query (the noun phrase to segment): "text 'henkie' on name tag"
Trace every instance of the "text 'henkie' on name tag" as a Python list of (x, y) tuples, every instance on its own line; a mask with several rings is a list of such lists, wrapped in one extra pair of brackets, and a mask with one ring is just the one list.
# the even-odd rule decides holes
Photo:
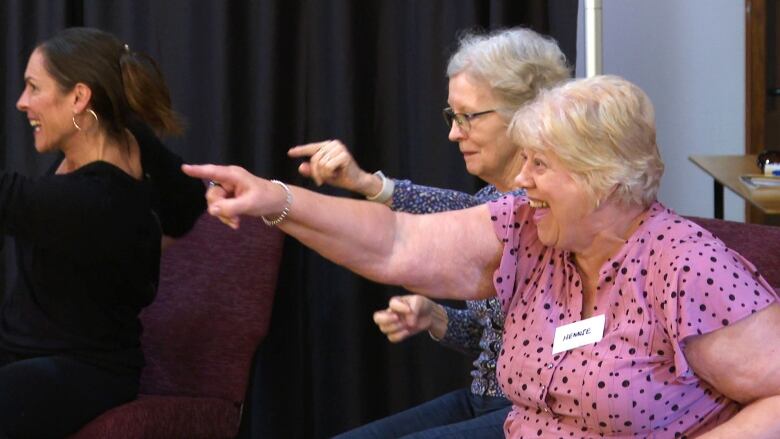
[(556, 328), (552, 353), (555, 354), (582, 346), (600, 341), (603, 337), (605, 322), (605, 315), (601, 314), (590, 318), (565, 325)]

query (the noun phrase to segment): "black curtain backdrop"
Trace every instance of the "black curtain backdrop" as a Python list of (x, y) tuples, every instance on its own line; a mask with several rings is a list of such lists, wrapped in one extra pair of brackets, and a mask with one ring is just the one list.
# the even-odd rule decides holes
[[(239, 164), (260, 175), (309, 187), (313, 186), (297, 174), (297, 162), (287, 159), (286, 150), (293, 145), (331, 138), (343, 139), (365, 170), (382, 169), (387, 175), (409, 178), (419, 183), (474, 192), (480, 184), (466, 173), (456, 145), (450, 143), (439, 111), (446, 104), (446, 62), (463, 30), (500, 28), (523, 25), (556, 37), (570, 60), (575, 60), (577, 0), (298, 0), (191, 0), (5, 0), (0, 2), (1, 46), (0, 167), (33, 175), (44, 171), (53, 158), (36, 155), (26, 118), (13, 107), (22, 89), (25, 63), (36, 43), (67, 26), (86, 25), (114, 32), (134, 49), (147, 52), (159, 62), (167, 78), (175, 105), (189, 123), (186, 134), (167, 143), (188, 161)], [(328, 436), (469, 384), (470, 359), (441, 347), (423, 334), (396, 346), (387, 342), (372, 322), (372, 311), (385, 307), (389, 296), (405, 292), (363, 280), (288, 239), (269, 335), (257, 353), (239, 437), (319, 438)], [(320, 187), (323, 192), (346, 196), (343, 192)]]

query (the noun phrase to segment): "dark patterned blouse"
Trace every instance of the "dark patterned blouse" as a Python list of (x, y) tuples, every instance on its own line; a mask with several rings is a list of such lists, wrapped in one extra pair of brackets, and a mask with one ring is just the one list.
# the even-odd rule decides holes
[[(504, 396), (497, 382), (495, 373), (497, 358), (501, 348), (504, 317), (500, 304), (496, 297), (487, 300), (467, 301), (465, 310), (444, 306), (448, 316), (448, 326), (444, 336), (440, 342), (444, 345), (467, 354), (478, 355), (471, 373), (473, 377), (471, 392), (478, 395), (495, 396)], [(498, 198), (503, 195), (493, 185), (488, 185), (473, 195), (451, 190), (416, 185), (408, 180), (395, 180), (395, 186), (391, 206), (393, 210), (410, 213), (421, 214), (463, 209), (479, 205)]]

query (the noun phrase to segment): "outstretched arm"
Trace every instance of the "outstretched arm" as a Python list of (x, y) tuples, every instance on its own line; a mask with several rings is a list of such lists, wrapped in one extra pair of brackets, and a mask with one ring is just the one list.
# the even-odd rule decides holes
[[(367, 172), (362, 169), (344, 144), (338, 140), (328, 140), (293, 147), (288, 152), (289, 156), (295, 158), (309, 158), (298, 167), (300, 174), (314, 180), (317, 185), (327, 184), (361, 194), (367, 197), (374, 197), (383, 190), (383, 181), (379, 176)], [(393, 180), (394, 184), (390, 199), (384, 202), (396, 211), (420, 214), (440, 212), (472, 207), (498, 197), (499, 193), (493, 188), (480, 190), (475, 196), (460, 191), (417, 185), (408, 180)]]
[(495, 236), (487, 207), (481, 206), (465, 210), (428, 215), (412, 215), (392, 212), (385, 205), (322, 195), (296, 187), (289, 187), (293, 200), (288, 206), (286, 191), (282, 186), (254, 176), (242, 168), (210, 165), (194, 166), (185, 165), (182, 170), (191, 176), (218, 181), (222, 185), (208, 190), (209, 212), (233, 227), (238, 227), (240, 215), (275, 218), (287, 207), (290, 213), (278, 227), (330, 260), (377, 282), (400, 285), (410, 290), (435, 298), (472, 299), (489, 297), (494, 294), (491, 274), (497, 268), (502, 245)]

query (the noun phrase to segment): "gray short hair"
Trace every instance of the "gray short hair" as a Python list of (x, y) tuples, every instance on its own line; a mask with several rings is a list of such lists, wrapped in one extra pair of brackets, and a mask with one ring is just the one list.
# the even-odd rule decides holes
[(529, 101), (535, 98), (539, 90), (552, 87), (570, 76), (570, 69), (563, 54), (555, 41), (526, 28), (515, 28), (496, 31), (488, 34), (466, 34), (460, 39), (458, 50), (450, 57), (446, 75), (450, 78), (461, 73), (466, 73), (475, 79), (483, 81), (488, 85), (499, 100), (502, 107), (500, 111), (508, 121), (517, 109)]
[(521, 148), (549, 152), (559, 158), (565, 167), (575, 175), (597, 201), (612, 194), (620, 204), (648, 207), (655, 200), (664, 168), (657, 146), (654, 110), (649, 97), (636, 85), (620, 77), (606, 75), (572, 81), (551, 90), (544, 90), (534, 102), (519, 109), (508, 128), (509, 138)]

